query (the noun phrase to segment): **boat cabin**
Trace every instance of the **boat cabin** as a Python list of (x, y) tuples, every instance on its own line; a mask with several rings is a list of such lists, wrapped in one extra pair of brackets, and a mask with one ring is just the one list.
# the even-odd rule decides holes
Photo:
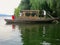
[(23, 10), (21, 11), (22, 15), (20, 16), (28, 16), (26, 17), (30, 16), (35, 17), (33, 16), (38, 16), (39, 18), (39, 10)]
[(20, 18), (24, 18), (33, 19), (39, 18), (39, 10), (22, 10), (20, 14)]

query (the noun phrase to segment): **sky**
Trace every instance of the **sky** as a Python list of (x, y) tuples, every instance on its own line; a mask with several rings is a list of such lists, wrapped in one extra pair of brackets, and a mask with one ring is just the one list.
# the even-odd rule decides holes
[(0, 0), (0, 14), (4, 14), (13, 15), (14, 14), (14, 10), (17, 6), (18, 8), (18, 4), (19, 5), (21, 0)]

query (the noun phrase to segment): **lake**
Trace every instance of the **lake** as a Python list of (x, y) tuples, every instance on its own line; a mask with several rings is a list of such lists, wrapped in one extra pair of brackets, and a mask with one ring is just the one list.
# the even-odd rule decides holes
[(0, 17), (0, 45), (60, 45), (60, 23), (58, 24), (53, 23), (49, 24), (41, 24), (43, 23), (39, 24), (5, 24), (7, 23), (3, 20), (6, 18), (12, 19), (10, 18), (12, 17)]

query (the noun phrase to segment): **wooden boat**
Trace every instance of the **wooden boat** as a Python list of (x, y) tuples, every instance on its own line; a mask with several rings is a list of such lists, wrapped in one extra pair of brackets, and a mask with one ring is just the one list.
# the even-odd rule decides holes
[[(22, 10), (21, 13), (22, 11), (22, 15), (20, 17), (13, 20), (11, 19), (6, 19), (4, 20), (8, 23), (42, 23), (40, 22), (44, 23), (47, 22), (51, 22), (55, 20), (59, 20), (59, 18), (46, 18), (46, 16), (42, 17), (39, 17), (39, 10)], [(29, 16), (29, 14), (30, 14), (30, 15)], [(32, 17), (32, 15), (33, 15), (33, 16)]]
[(52, 22), (55, 20), (60, 20), (57, 18), (55, 19), (47, 19), (41, 20), (43, 19), (35, 20), (28, 20), (16, 19), (14, 20), (10, 19), (6, 19), (4, 20), (8, 23), (42, 23), (40, 22), (44, 23), (49, 22), (47, 23)]

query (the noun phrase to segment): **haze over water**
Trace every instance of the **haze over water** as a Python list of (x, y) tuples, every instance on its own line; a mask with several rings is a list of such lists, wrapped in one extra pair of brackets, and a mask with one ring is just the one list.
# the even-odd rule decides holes
[(6, 22), (3, 20), (6, 18), (11, 18), (9, 17), (0, 17), (0, 45), (22, 45), (21, 37), (20, 34), (21, 36), (19, 29), (17, 28), (19, 26), (15, 26), (17, 27), (15, 29), (12, 29), (12, 25), (6, 25)]
[(60, 45), (60, 23), (58, 24), (5, 24), (7, 23), (3, 20), (6, 18), (12, 19), (10, 18), (12, 17), (0, 17), (0, 45)]

